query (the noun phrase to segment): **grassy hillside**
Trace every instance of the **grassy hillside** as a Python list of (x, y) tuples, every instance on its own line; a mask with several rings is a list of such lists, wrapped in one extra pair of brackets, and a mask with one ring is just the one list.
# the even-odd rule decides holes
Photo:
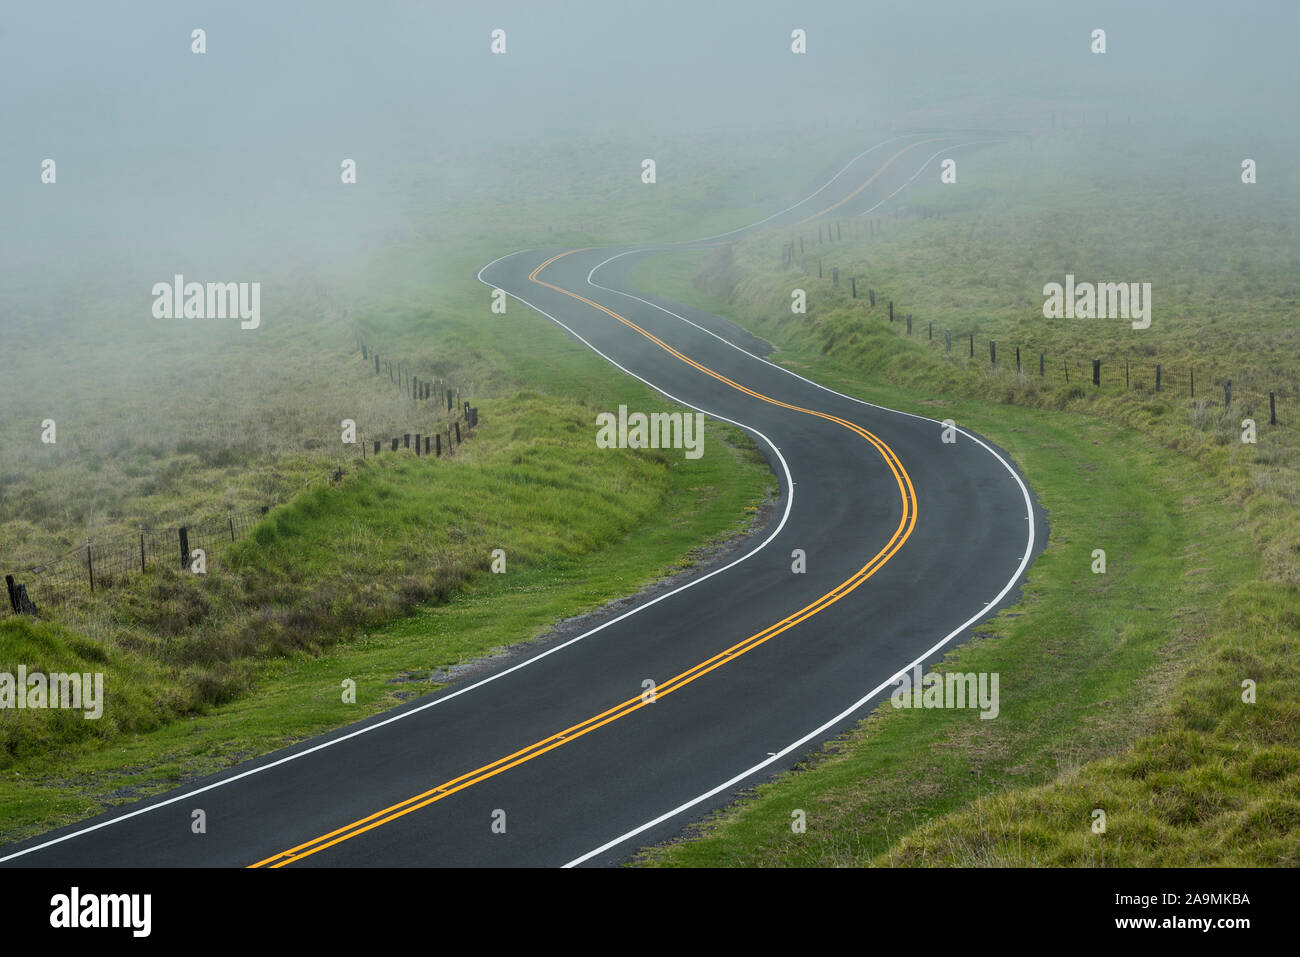
[[(934, 206), (942, 216), (892, 218), (862, 240), (823, 247), (825, 280), (780, 266), (781, 232), (753, 238), (731, 252), (675, 253), (645, 263), (636, 284), (719, 311), (778, 346), (774, 360), (847, 392), (979, 430), (1012, 453), (1048, 512), (1052, 536), (1019, 605), (979, 629), (980, 638), (948, 656), (944, 669), (1001, 673), (1002, 715), (990, 722), (966, 712), (881, 709), (802, 772), (784, 775), (710, 822), (698, 839), (651, 851), (648, 861), (673, 865), (1295, 865), (1300, 859), (1300, 682), (1294, 637), (1300, 617), (1299, 423), (1292, 389), (1300, 368), (1294, 345), (1294, 193), (1282, 188), (1243, 200), (1226, 185), (1187, 202), (1204, 171), (1190, 170), (1168, 182), (1154, 174), (1061, 188), (1116, 145), (1036, 141), (1031, 156), (989, 152), (961, 168), (976, 195), (939, 186), (907, 197), (914, 211)], [(1156, 306), (1151, 329), (1140, 331), (1105, 319), (1064, 324), (1043, 318), (1041, 288), (1070, 269), (1082, 278), (1152, 281)], [(1166, 368), (1231, 369), (1238, 381), (1266, 383), (1290, 400), (1276, 428), (1240, 395), (1231, 408), (1206, 397), (1115, 381), (1114, 364), (1121, 355), (1143, 355)], [(1014, 370), (1014, 345), (1073, 361), (1105, 357), (1104, 387)], [(925, 334), (930, 323), (999, 340), (997, 368), (981, 353), (950, 356)], [(844, 289), (853, 274), (915, 319), (911, 335)], [(1147, 141), (1134, 147), (1159, 170), (1190, 150)], [(794, 285), (809, 291), (808, 316), (788, 311)], [(1257, 443), (1242, 443), (1240, 419), (1257, 417)], [(807, 834), (791, 832), (793, 809), (807, 812)], [(1106, 574), (1091, 571), (1094, 548), (1107, 551)], [(839, 290), (829, 280), (831, 262), (842, 267)], [(1096, 810), (1106, 814), (1105, 833), (1093, 831)]]
[[(382, 202), (403, 208), (400, 219), (373, 223), (345, 263), (287, 264), (276, 296), (285, 307), (253, 334), (220, 324), (168, 326), (140, 322), (139, 292), (119, 277), (68, 283), (55, 298), (32, 294), (34, 279), (9, 275), (1, 292), (16, 339), (51, 345), (0, 357), (15, 398), (0, 428), (0, 567), (15, 569), (150, 525), (173, 524), (284, 499), (250, 535), (213, 551), (204, 578), (158, 568), (28, 620), (0, 620), (0, 669), (103, 671), (108, 702), (98, 722), (55, 711), (0, 714), (0, 839), (14, 840), (364, 716), (446, 681), (446, 668), (545, 632), (556, 620), (592, 609), (697, 562), (701, 547), (745, 531), (771, 490), (772, 477), (745, 435), (710, 423), (707, 455), (698, 460), (623, 452), (595, 453), (594, 413), (625, 403), (650, 412), (663, 402), (518, 304), (494, 317), (477, 268), (514, 248), (592, 240), (635, 241), (670, 230), (687, 237), (756, 219), (821, 173), (821, 161), (783, 149), (785, 135), (756, 142), (742, 166), (718, 162), (728, 145), (722, 134), (672, 147), (679, 174), (639, 193), (639, 160), (623, 171), (626, 144), (537, 144), (517, 175), (492, 178), (514, 160), (484, 155), (435, 189), (419, 168), (381, 186)], [(419, 408), (359, 358), (357, 336), (418, 376), (455, 383), (480, 408), (480, 426), (452, 460), (415, 459), (408, 453), (342, 461), (347, 475), (337, 486), (319, 481), (340, 460), (340, 421), (352, 417), (365, 437), (432, 431), (432, 409)], [(58, 445), (42, 446), (39, 425), (46, 416), (58, 421)], [(358, 704), (338, 703), (341, 677), (358, 680)], [(507, 551), (508, 574), (487, 572), (494, 548)], [(40, 604), (40, 576), (29, 576)]]

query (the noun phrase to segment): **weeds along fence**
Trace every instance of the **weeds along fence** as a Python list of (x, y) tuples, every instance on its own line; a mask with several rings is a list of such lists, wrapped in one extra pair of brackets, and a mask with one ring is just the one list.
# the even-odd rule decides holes
[[(782, 243), (782, 266), (816, 275), (849, 302), (859, 302), (865, 316), (873, 316), (895, 327), (900, 335), (914, 337), (965, 368), (979, 370), (1002, 386), (1032, 388), (1036, 383), (1066, 387), (1065, 396), (1132, 394), (1186, 401), (1199, 422), (1230, 414), (1254, 420), (1256, 425), (1300, 430), (1300, 388), (1280, 369), (1252, 367), (1210, 355), (1194, 363), (1165, 361), (1154, 343), (1133, 351), (1094, 345), (1053, 352), (1012, 341), (994, 339), (978, 331), (976, 320), (955, 327), (917, 318), (870, 285), (867, 278), (830, 263), (823, 247), (846, 240), (867, 238), (881, 230), (878, 220), (822, 224), (817, 237), (801, 236)], [(912, 208), (911, 216), (941, 215), (935, 211)], [(1097, 320), (1075, 319), (1050, 321), (1089, 322)]]
[[(215, 552), (218, 546), (245, 536), (268, 513), (270, 505), (255, 509), (237, 511), (229, 508), (224, 516), (214, 516), (199, 522), (176, 527), (156, 528), (144, 527), (132, 536), (120, 536), (98, 543), (89, 542), (53, 559), (5, 577), (8, 602), (0, 614), (37, 613), (46, 606), (59, 607), (71, 600), (115, 587), (132, 574), (142, 574), (151, 568), (167, 565), (181, 569), (191, 568), (194, 550), (200, 549), (206, 554)], [(39, 603), (32, 597), (35, 590)]]
[[(182, 526), (161, 528), (143, 527), (136, 533), (100, 542), (88, 542), (55, 558), (5, 575), (7, 600), (0, 603), (0, 618), (15, 614), (37, 615), (46, 607), (59, 608), (113, 588), (128, 577), (165, 565), (184, 570), (192, 567), (194, 550), (202, 550), (206, 556), (248, 534), (269, 512), (271, 504), (237, 512), (229, 507), (225, 514)], [(451, 457), (478, 424), (478, 409), (464, 399), (459, 388), (431, 378), (423, 380), (393, 365), (390, 378), (418, 402), (438, 402), (435, 413), (420, 430), (377, 439), (357, 429), (356, 442), (343, 445), (349, 460), (408, 450), (418, 456)], [(346, 473), (341, 456), (335, 468), (320, 477), (332, 484), (341, 482)], [(364, 362), (374, 362), (377, 371), (384, 369), (377, 354), (359, 342)], [(440, 410), (443, 399), (447, 404), (445, 414)]]

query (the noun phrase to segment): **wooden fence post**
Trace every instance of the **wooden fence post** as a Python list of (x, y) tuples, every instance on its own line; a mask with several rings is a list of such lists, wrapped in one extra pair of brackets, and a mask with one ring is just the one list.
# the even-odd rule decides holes
[(949, 354), (951, 351), (951, 331), (947, 329), (944, 330), (945, 350)]
[(1157, 363), (1156, 365), (1155, 392), (1159, 393), (1161, 390), (1161, 385), (1162, 371), (1161, 364)]
[(1016, 348), (1016, 360), (1017, 374), (1022, 373), (1021, 357), (1020, 352), (1020, 348), (1018, 345)]
[(1275, 393), (1271, 391), (1269, 392), (1270, 412), (1270, 425), (1277, 425), (1275, 406)]
[(188, 531), (187, 527), (183, 526), (178, 530), (181, 560), (181, 569), (184, 570), (189, 566), (189, 546)]
[(93, 559), (90, 542), (87, 539), (86, 551), (88, 567), (89, 585), (90, 591), (93, 595), (95, 588), (93, 564)]
[(142, 528), (139, 534), (139, 545), (141, 569), (142, 575), (146, 570), (146, 562), (145, 547), (144, 532)]
[(912, 331), (912, 314), (907, 314), (905, 318), (906, 324), (906, 332), (909, 336)]
[(1092, 362), (1093, 370), (1092, 379), (1094, 386), (1100, 386), (1100, 375), (1101, 359), (1093, 359)]
[(989, 344), (990, 364), (995, 365), (996, 363), (996, 342), (990, 339)]
[(851, 277), (851, 298), (855, 299), (857, 298), (856, 289), (856, 277)]
[(442, 449), (441, 438), (441, 434), (439, 433), (434, 435), (434, 441), (435, 457), (441, 457)]
[(888, 302), (889, 320), (892, 323), (894, 320), (893, 305), (893, 301), (891, 300)]
[(1224, 388), (1225, 394), (1225, 409), (1231, 406), (1231, 392), (1232, 384), (1230, 379), (1225, 380)]
[(1045, 376), (1045, 352), (1040, 352), (1040, 377)]
[(11, 607), (14, 613), (19, 613), (19, 604), (17, 599), (15, 581), (14, 577), (10, 574), (5, 576), (5, 580)]

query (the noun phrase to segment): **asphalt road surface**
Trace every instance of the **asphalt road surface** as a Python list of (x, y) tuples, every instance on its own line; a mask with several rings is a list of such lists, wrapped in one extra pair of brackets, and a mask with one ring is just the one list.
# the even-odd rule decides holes
[[(741, 791), (794, 764), (889, 696), (894, 676), (918, 663), (932, 663), (1014, 595), (1047, 535), (1027, 485), (998, 449), (963, 428), (946, 444), (937, 421), (883, 409), (820, 387), (752, 355), (753, 339), (720, 318), (628, 286), (626, 276), (648, 249), (521, 250), (484, 267), (479, 278), (565, 328), (585, 345), (683, 405), (741, 426), (754, 435), (780, 481), (780, 502), (767, 526), (722, 566), (704, 570), (587, 633), (540, 646), (467, 680), (361, 723), (0, 851), (2, 866), (547, 866), (615, 864), (673, 835)], [(956, 148), (976, 137), (916, 133), (886, 140), (860, 155), (802, 203), (749, 228), (847, 219), (877, 206), (946, 147)], [(207, 834), (191, 833), (192, 811), (206, 814)], [(796, 548), (806, 554), (806, 573), (791, 572)], [(722, 243), (744, 235), (744, 229), (698, 242)]]

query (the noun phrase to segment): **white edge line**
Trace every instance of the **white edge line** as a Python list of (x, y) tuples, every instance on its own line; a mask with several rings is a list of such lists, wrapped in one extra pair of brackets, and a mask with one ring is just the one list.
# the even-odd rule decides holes
[[(1032, 556), (1036, 535), (1032, 498), (1026, 485), (1014, 468), (995, 450), (978, 437), (958, 427), (959, 432), (977, 443), (997, 459), (1020, 487), (1028, 515), (1029, 533), (1025, 549), (1017, 569), (995, 598), (930, 648), (842, 711), (778, 752), (706, 792), (564, 864), (563, 868), (575, 867), (680, 814), (739, 783), (784, 757), (853, 715), (902, 676), (948, 644), (966, 629), (987, 616), (987, 609), (1001, 601), (1018, 582), (1027, 567)], [(634, 295), (595, 283), (592, 278), (596, 270), (613, 260), (640, 250), (632, 250), (610, 257), (593, 268), (587, 277), (589, 285), (637, 300), (704, 331), (748, 356), (833, 394), (869, 407), (942, 425), (938, 420), (877, 405), (822, 385), (757, 356), (671, 311)]]
[(690, 243), (705, 242), (757, 227), (793, 210), (819, 195), (860, 159), (883, 146), (895, 141), (913, 136), (925, 135), (923, 133), (913, 132), (892, 137), (874, 145), (856, 155), (825, 183), (815, 191), (787, 208), (755, 222), (721, 233), (697, 239), (679, 241), (668, 245), (679, 245)]
[(910, 178), (879, 202), (863, 212), (858, 214), (859, 217), (869, 215), (912, 183), (929, 164), (938, 156), (945, 152), (971, 145), (993, 142), (1005, 142), (1005, 140), (997, 139), (985, 139), (947, 146), (941, 149), (928, 158), (916, 171)]
[[(659, 602), (727, 570), (748, 559), (768, 545), (784, 527), (793, 504), (794, 485), (787, 462), (770, 439), (753, 428), (719, 415), (715, 415), (677, 399), (655, 385), (631, 372), (600, 351), (562, 322), (521, 297), (508, 293), (513, 298), (559, 325), (594, 352), (622, 371), (645, 384), (670, 400), (734, 425), (759, 437), (771, 448), (781, 464), (787, 480), (787, 501), (786, 508), (776, 529), (759, 546), (732, 562), (684, 585), (663, 594), (586, 632), (522, 662), (473, 684), (427, 703), (401, 712), (390, 717), (284, 757), (199, 788), (181, 793), (171, 798), (155, 802), (143, 807), (22, 850), (0, 857), (0, 864), (19, 858), (115, 824), (150, 812), (263, 772), (301, 758), (421, 712), (512, 673), (582, 640), (610, 626)], [(701, 242), (738, 232), (763, 224), (799, 206), (818, 195), (862, 157), (890, 142), (919, 134), (911, 133), (890, 138), (863, 151), (853, 158), (822, 186), (807, 197), (790, 207), (754, 223), (723, 233), (690, 242)], [(497, 287), (483, 279), (483, 273), (492, 266), (527, 250), (518, 250), (492, 261), (480, 269), (476, 276), (479, 281), (492, 288)], [(746, 352), (722, 337), (714, 336), (741, 351)], [(767, 363), (778, 370), (782, 367)], [(1031, 517), (1031, 541), (1032, 537), (1032, 521)], [(676, 317), (687, 322), (683, 317)]]
[[(588, 631), (508, 668), (439, 698), (364, 727), (230, 777), (146, 806), (0, 858), (0, 864), (12, 860), (235, 782), (271, 769), (409, 717), (481, 687), (554, 654), (662, 601), (727, 571), (761, 551), (782, 531), (788, 519), (794, 501), (794, 484), (787, 462), (773, 442), (761, 432), (744, 424), (684, 402), (620, 365), (559, 320), (521, 297), (507, 294), (559, 325), (597, 354), (625, 373), (640, 381), (672, 401), (748, 431), (766, 443), (779, 461), (786, 480), (786, 507), (777, 526), (766, 539), (747, 553), (725, 565), (660, 595)], [(497, 289), (481, 277), (484, 270), (516, 253), (512, 253), (482, 267), (477, 277), (484, 284)]]

